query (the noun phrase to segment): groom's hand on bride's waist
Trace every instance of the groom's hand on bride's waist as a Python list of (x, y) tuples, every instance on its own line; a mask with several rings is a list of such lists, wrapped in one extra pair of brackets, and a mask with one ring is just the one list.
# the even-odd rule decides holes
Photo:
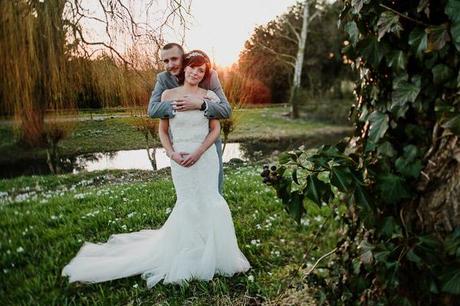
[(199, 97), (187, 96), (182, 97), (184, 98), (178, 99), (176, 100), (171, 103), (172, 105), (174, 110), (179, 111), (198, 110), (200, 109), (203, 102), (203, 99)]

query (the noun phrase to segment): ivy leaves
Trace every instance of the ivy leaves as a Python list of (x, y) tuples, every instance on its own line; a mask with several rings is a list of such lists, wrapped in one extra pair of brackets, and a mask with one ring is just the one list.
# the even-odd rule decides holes
[(388, 66), (395, 69), (397, 72), (401, 71), (405, 69), (407, 64), (407, 57), (403, 51), (401, 50), (394, 50), (389, 53), (388, 58)]
[(419, 151), (415, 145), (408, 145), (404, 147), (402, 156), (398, 157), (395, 162), (395, 167), (398, 172), (404, 177), (411, 179), (417, 179), (423, 167), (421, 160), (419, 157)]
[(396, 118), (400, 118), (404, 116), (409, 107), (409, 103), (415, 101), (421, 90), (421, 80), (420, 76), (414, 76), (411, 82), (407, 81), (408, 75), (404, 74), (393, 81), (392, 102), (390, 110)]
[[(346, 146), (324, 146), (313, 152), (298, 154), (292, 151), (279, 160), (287, 170), (283, 177), (291, 182), (291, 196), (287, 196), (286, 204), (295, 207), (297, 221), (303, 208), (290, 204), (289, 199), (303, 198), (322, 205), (336, 199), (349, 203), (352, 216), (346, 220), (351, 237), (340, 246), (347, 251), (338, 256), (345, 278), (336, 279), (341, 288), (355, 288), (358, 293), (343, 303), (394, 304), (396, 296), (400, 304), (422, 303), (434, 304), (447, 294), (460, 295), (460, 228), (445, 243), (434, 236), (422, 236), (414, 219), (418, 219), (412, 205), (417, 201), (418, 183), (422, 176), (428, 149), (433, 143), (433, 126), (438, 127), (442, 135), (460, 134), (460, 99), (458, 93), (460, 86), (460, 0), (446, 0), (438, 4), (428, 0), (412, 1), (391, 1), (347, 0), (340, 21), (351, 43), (343, 49), (344, 54), (353, 61), (360, 74), (356, 89), (357, 101), (354, 114), (355, 133)], [(361, 257), (349, 251), (358, 245), (367, 245)], [(340, 293), (334, 292), (328, 297), (335, 299)], [(420, 282), (412, 283), (413, 278), (420, 278)], [(297, 203), (301, 200), (290, 200)]]
[(361, 207), (367, 211), (371, 210), (373, 206), (369, 194), (365, 191), (366, 186), (359, 171), (356, 170), (356, 164), (351, 158), (339, 151), (336, 147), (330, 146), (322, 146), (313, 153), (307, 153), (299, 150), (282, 153), (278, 160), (280, 167), (272, 167), (272, 172), (268, 171), (268, 165), (261, 174), (264, 178), (264, 182), (272, 186), (276, 189), (278, 197), (282, 200), (286, 210), (298, 224), (306, 211), (303, 203), (306, 198), (319, 206), (329, 203), (340, 194), (348, 194), (352, 200), (358, 202)]
[(368, 38), (363, 40), (358, 43), (357, 49), (360, 50), (360, 53), (366, 61), (367, 62), (374, 67), (378, 67), (384, 55), (385, 48), (384, 45), (379, 44), (377, 37), (370, 37)]
[(402, 29), (402, 27), (399, 21), (399, 16), (390, 11), (386, 11), (381, 14), (381, 15), (377, 23), (378, 38), (379, 42), (381, 38), (387, 33), (391, 32), (395, 33), (398, 37)]
[(428, 36), (424, 29), (420, 28), (421, 27), (417, 27), (410, 33), (408, 43), (415, 51), (417, 57), (420, 58), (425, 50), (427, 49), (428, 43)]
[(367, 142), (366, 151), (370, 151), (375, 149), (378, 142), (385, 134), (389, 126), (389, 116), (378, 111), (373, 111), (369, 116), (368, 120), (370, 124), (369, 129)]
[(359, 31), (355, 22), (353, 21), (349, 21), (351, 22), (346, 23), (344, 27), (344, 30), (348, 33), (350, 41), (351, 41), (353, 47), (354, 46), (355, 46), (359, 39)]
[(446, 15), (448, 16), (451, 22), (450, 31), (451, 36), (456, 47), (457, 51), (460, 51), (460, 1), (456, 0), (449, 0), (446, 5), (445, 10)]

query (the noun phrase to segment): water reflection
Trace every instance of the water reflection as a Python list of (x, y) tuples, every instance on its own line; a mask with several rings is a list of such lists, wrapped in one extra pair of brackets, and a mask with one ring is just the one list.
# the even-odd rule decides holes
[[(170, 160), (166, 155), (164, 148), (157, 148), (147, 152), (147, 149), (133, 150), (123, 150), (114, 152), (96, 153), (82, 155), (62, 158), (60, 167), (64, 173), (76, 173), (84, 171), (91, 171), (111, 169), (134, 169), (149, 170), (165, 168), (170, 166)], [(308, 148), (323, 144), (331, 144), (346, 136), (346, 131), (327, 135), (323, 135), (295, 138), (286, 138), (277, 140), (265, 141), (253, 140), (242, 143), (227, 143), (223, 157), (223, 161), (228, 162), (232, 159), (238, 159), (248, 161), (260, 161), (275, 156), (280, 152), (295, 149), (302, 145)], [(2, 165), (0, 175), (1, 178), (13, 177), (23, 175), (42, 175), (51, 173), (45, 160), (29, 160), (7, 165)], [(155, 152), (155, 162), (151, 161), (148, 154)]]
[[(110, 153), (112, 154), (102, 153), (98, 153), (87, 155), (77, 156), (76, 163), (84, 166), (74, 170), (73, 173), (77, 173), (83, 171), (92, 171), (110, 169), (129, 169), (152, 170), (153, 168), (150, 160), (147, 155), (152, 153), (155, 149), (155, 154), (156, 168), (159, 169), (170, 167), (170, 160), (163, 148), (156, 148), (147, 153), (147, 149), (135, 150), (123, 150)], [(228, 162), (231, 158), (245, 159), (242, 155), (240, 148), (241, 143), (228, 143), (223, 156), (223, 161)]]

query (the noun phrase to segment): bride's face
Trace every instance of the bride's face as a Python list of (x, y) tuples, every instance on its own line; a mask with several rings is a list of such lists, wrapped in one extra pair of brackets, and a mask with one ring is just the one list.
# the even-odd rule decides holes
[(205, 74), (206, 70), (206, 64), (202, 64), (204, 65), (194, 67), (188, 66), (185, 67), (184, 72), (185, 78), (185, 82), (190, 83), (188, 84), (194, 85), (199, 84), (202, 80)]

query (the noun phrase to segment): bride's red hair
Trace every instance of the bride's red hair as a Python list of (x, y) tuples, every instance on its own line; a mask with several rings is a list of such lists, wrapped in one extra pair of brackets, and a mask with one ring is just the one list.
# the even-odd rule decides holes
[(205, 74), (203, 78), (204, 81), (207, 77), (208, 77), (210, 72), (211, 66), (210, 60), (206, 53), (200, 50), (193, 50), (183, 55), (183, 62), (182, 69), (179, 75), (179, 79), (180, 83), (184, 83), (184, 71), (185, 67), (189, 66), (192, 67), (197, 67), (202, 65), (205, 64)]

